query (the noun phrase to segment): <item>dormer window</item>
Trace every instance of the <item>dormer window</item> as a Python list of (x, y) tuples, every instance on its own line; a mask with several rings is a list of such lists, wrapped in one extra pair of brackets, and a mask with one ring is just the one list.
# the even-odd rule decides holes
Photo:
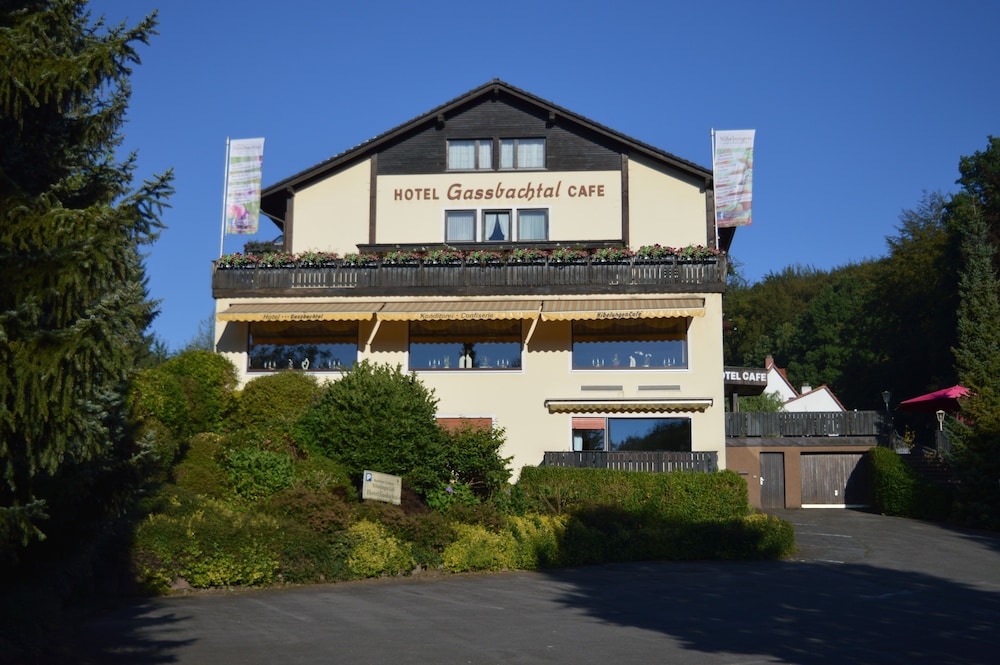
[(491, 139), (474, 139), (472, 140), (449, 140), (447, 151), (448, 170), (461, 170), (465, 171), (476, 170), (493, 170), (493, 143)]
[(540, 138), (521, 138), (517, 139), (500, 139), (500, 169), (541, 169), (545, 167), (545, 140)]
[(499, 164), (494, 164), (494, 141), (490, 139), (453, 139), (447, 141), (447, 170), (452, 171), (518, 170), (545, 169), (545, 138), (500, 138), (499, 143)]

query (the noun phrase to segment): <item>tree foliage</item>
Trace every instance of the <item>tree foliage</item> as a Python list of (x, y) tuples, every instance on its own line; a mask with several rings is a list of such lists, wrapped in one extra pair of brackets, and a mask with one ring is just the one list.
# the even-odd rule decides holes
[(127, 430), (123, 394), (128, 377), (146, 341), (142, 335), (155, 314), (155, 305), (148, 300), (140, 251), (160, 230), (159, 213), (171, 189), (169, 172), (133, 189), (134, 155), (116, 158), (129, 94), (130, 66), (139, 62), (136, 44), (147, 43), (156, 22), (151, 16), (132, 28), (92, 23), (83, 0), (31, 0), (0, 5), (0, 294), (0, 520), (0, 554), (13, 555), (21, 547), (64, 524), (84, 528), (83, 513), (115, 508), (129, 476), (128, 460), (139, 453)]

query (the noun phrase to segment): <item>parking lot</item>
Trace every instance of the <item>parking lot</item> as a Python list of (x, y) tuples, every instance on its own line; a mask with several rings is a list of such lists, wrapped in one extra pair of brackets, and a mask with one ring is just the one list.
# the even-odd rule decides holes
[(388, 663), (728, 663), (995, 663), (1000, 642), (1000, 536), (860, 512), (832, 509), (778, 512), (795, 526), (800, 550), (791, 560), (763, 562), (677, 562), (625, 564), (551, 571), (407, 578), (255, 592), (219, 592), (146, 600), (95, 618), (85, 628), (86, 639), (74, 653), (78, 663)]

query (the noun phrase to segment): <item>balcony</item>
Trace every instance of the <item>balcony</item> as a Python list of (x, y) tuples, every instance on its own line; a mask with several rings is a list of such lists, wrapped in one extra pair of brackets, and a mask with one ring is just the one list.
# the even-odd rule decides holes
[(773, 413), (741, 412), (725, 414), (725, 429), (727, 437), (744, 438), (817, 437), (886, 437), (891, 429), (891, 419), (885, 412), (875, 411), (850, 411), (848, 412), (806, 412), (802, 413), (784, 412)]
[(502, 295), (625, 294), (703, 292), (723, 292), (725, 287), (727, 268), (725, 255), (699, 259), (672, 257), (658, 260), (632, 259), (615, 262), (603, 262), (588, 257), (574, 262), (553, 261), (548, 258), (529, 263), (500, 262), (483, 264), (460, 261), (446, 265), (418, 260), (406, 265), (377, 262), (361, 265), (333, 262), (320, 266), (292, 265), (281, 267), (220, 267), (213, 263), (212, 286), (214, 298), (334, 296)]

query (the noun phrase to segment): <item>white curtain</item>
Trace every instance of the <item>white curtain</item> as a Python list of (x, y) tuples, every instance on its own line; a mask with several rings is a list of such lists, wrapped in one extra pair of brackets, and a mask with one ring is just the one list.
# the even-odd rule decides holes
[(519, 220), (518, 228), (519, 232), (518, 241), (539, 240), (547, 240), (547, 213), (543, 210), (525, 210), (519, 212), (518, 216)]
[(446, 239), (449, 241), (475, 241), (475, 211), (448, 211), (446, 214)]

